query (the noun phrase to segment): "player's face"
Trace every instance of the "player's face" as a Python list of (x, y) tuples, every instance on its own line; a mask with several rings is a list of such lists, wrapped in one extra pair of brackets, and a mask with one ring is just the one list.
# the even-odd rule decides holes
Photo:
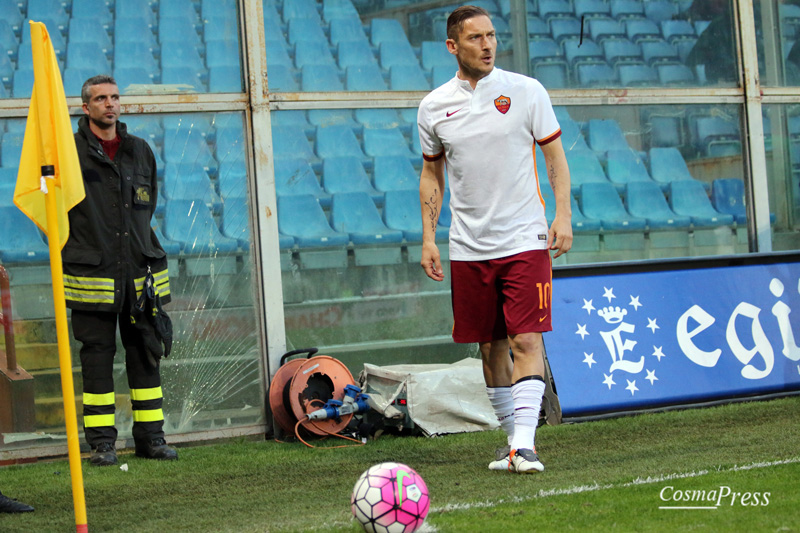
[(478, 16), (465, 20), (457, 40), (447, 39), (448, 50), (456, 56), (462, 78), (475, 82), (489, 74), (494, 69), (495, 56), (497, 44), (495, 30), (489, 17), (483, 16)]
[(105, 83), (88, 87), (91, 95), (88, 103), (83, 103), (83, 109), (92, 123), (100, 129), (109, 129), (115, 126), (120, 114), (120, 108), (119, 93), (117, 85)]

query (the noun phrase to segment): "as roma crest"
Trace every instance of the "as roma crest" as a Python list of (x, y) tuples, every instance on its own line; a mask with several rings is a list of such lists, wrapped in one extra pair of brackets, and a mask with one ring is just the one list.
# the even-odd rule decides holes
[(511, 104), (511, 99), (508, 97), (502, 95), (497, 98), (493, 101), (497, 110), (503, 114), (506, 114), (510, 108)]

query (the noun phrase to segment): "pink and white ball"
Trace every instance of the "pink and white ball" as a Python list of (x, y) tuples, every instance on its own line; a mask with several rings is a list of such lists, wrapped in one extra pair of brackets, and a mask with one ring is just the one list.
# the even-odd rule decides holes
[(422, 525), (429, 511), (430, 501), (427, 487), (421, 476), (411, 468), (401, 463), (388, 462), (375, 465), (363, 473), (356, 483), (351, 498), (351, 509), (356, 519), (363, 527), (365, 531), (373, 533), (410, 533), (418, 530)]

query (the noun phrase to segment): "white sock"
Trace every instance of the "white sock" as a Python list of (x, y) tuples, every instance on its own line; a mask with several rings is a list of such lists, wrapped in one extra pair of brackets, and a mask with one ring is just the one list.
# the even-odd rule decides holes
[(514, 436), (511, 443), (511, 449), (534, 449), (535, 433), (538, 423), (542, 399), (546, 384), (538, 379), (523, 379), (511, 386), (511, 394), (514, 400), (515, 418)]
[(488, 387), (487, 385), (486, 389), (489, 399), (502, 429), (506, 432), (508, 444), (511, 445), (514, 434), (514, 402), (511, 392), (511, 387)]

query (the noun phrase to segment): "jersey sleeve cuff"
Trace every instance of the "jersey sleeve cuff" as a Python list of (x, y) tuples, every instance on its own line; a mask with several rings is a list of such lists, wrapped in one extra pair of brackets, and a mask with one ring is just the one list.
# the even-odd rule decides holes
[(559, 128), (557, 131), (541, 140), (537, 140), (537, 143), (541, 146), (545, 145), (551, 142), (560, 137), (562, 132)]
[(423, 153), (423, 157), (425, 161), (427, 161), (431, 162), (436, 161), (442, 158), (444, 154), (444, 149), (437, 154), (435, 155), (428, 155)]

